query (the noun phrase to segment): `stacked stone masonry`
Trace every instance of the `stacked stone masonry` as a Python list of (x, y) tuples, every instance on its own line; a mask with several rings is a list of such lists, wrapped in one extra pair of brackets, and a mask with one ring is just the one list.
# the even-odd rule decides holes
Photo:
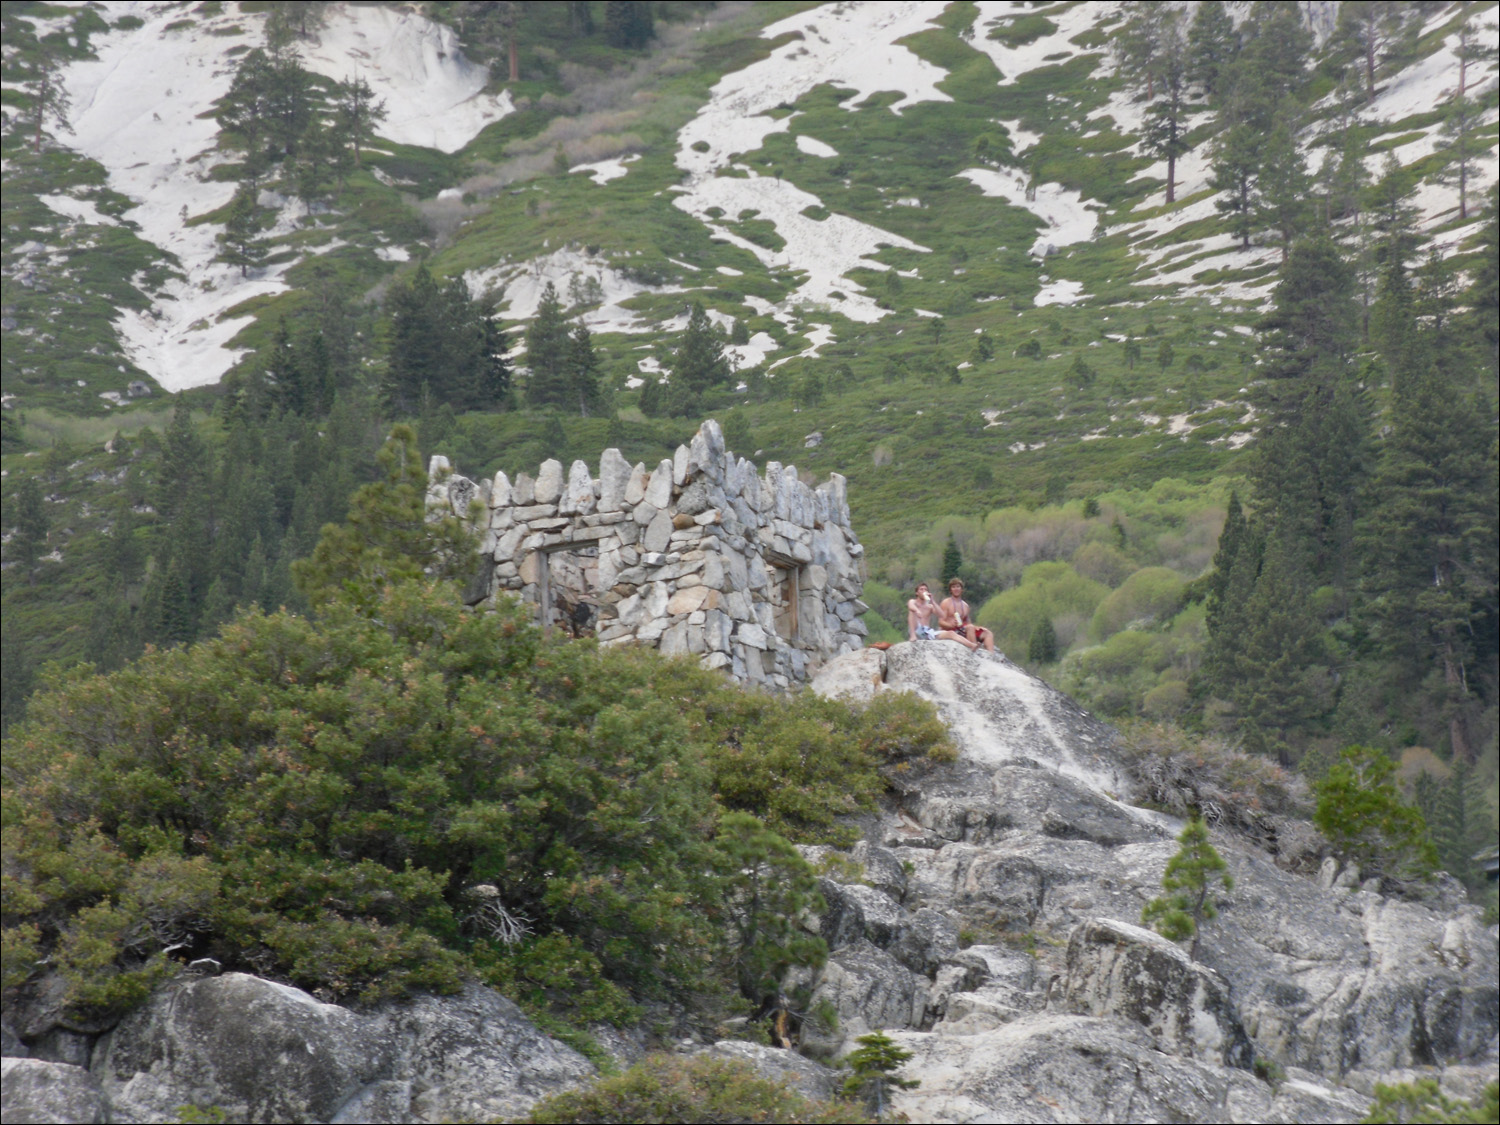
[(513, 483), (503, 472), (480, 484), (457, 475), (441, 455), (431, 459), (429, 502), (469, 519), (474, 500), (487, 512), (483, 553), (494, 565), (482, 593), (490, 600), (507, 593), (537, 607), (544, 628), (597, 637), (602, 644), (642, 643), (675, 655), (689, 654), (743, 682), (781, 689), (805, 682), (825, 660), (863, 646), (863, 549), (850, 527), (845, 479), (835, 474), (814, 489), (798, 479), (796, 468), (771, 461), (762, 476), (755, 465), (727, 450), (718, 424), (710, 419), (676, 455), (649, 472), (643, 464), (630, 465), (615, 448), (603, 451), (597, 478), (580, 459), (566, 472), (558, 460), (545, 461), (534, 478), (522, 472)]

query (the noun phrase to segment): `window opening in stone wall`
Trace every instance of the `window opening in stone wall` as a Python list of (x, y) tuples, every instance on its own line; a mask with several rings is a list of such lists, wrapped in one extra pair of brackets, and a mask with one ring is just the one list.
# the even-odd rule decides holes
[(540, 618), (544, 634), (550, 635), (555, 630), (566, 636), (577, 638), (596, 635), (600, 616), (599, 553), (597, 546), (569, 546), (539, 553), (538, 597)]
[(772, 560), (771, 585), (769, 593), (777, 635), (785, 640), (794, 642), (799, 639), (799, 608), (800, 592), (799, 569), (794, 563)]

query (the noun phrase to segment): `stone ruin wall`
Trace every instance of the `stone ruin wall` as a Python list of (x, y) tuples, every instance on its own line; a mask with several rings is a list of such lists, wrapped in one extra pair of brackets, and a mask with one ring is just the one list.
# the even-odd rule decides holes
[(475, 499), (489, 511), (482, 552), (493, 564), (487, 587), (474, 592), (480, 601), (506, 591), (537, 607), (544, 628), (597, 637), (602, 644), (640, 643), (673, 655), (696, 654), (706, 668), (722, 668), (739, 681), (782, 689), (805, 682), (825, 660), (863, 645), (863, 549), (850, 526), (845, 479), (835, 474), (814, 489), (798, 479), (796, 468), (771, 461), (762, 476), (754, 464), (727, 451), (718, 423), (708, 420), (690, 441), (652, 470), (629, 464), (615, 448), (604, 451), (596, 478), (585, 461), (574, 461), (565, 475), (559, 460), (544, 461), (535, 478), (523, 473), (512, 483), (503, 472), (481, 484), (453, 474), (445, 457), (432, 458), (430, 499), (465, 517)]

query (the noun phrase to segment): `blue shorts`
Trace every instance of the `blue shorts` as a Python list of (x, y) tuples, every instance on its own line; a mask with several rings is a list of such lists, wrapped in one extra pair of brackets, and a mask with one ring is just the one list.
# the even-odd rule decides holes
[(915, 631), (916, 639), (921, 640), (925, 639), (928, 640), (938, 639), (938, 633), (936, 629), (930, 626), (924, 625), (918, 625)]

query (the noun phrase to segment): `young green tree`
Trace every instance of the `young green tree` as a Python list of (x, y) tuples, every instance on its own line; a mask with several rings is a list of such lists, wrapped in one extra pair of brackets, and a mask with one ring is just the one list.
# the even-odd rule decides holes
[(61, 65), (47, 49), (43, 48), (36, 66), (37, 72), (36, 80), (31, 91), (31, 102), (28, 113), (31, 118), (33, 137), (33, 155), (40, 154), (44, 125), (49, 121), (59, 128), (66, 129), (71, 102), (61, 75)]
[(1162, 882), (1165, 894), (1148, 902), (1141, 913), (1142, 924), (1151, 926), (1170, 940), (1179, 942), (1192, 937), (1190, 956), (1196, 957), (1202, 924), (1217, 917), (1216, 890), (1232, 891), (1234, 883), (1227, 864), (1212, 846), (1207, 826), (1201, 818), (1193, 817), (1177, 838), (1181, 849), (1167, 862)]
[(559, 296), (554, 285), (549, 281), (543, 290), (536, 314), (526, 334), (527, 362), (530, 372), (526, 390), (527, 403), (532, 406), (557, 406), (570, 409), (575, 403), (571, 395), (568, 375), (569, 329)]
[(374, 131), (387, 116), (387, 110), (383, 99), (376, 98), (372, 88), (363, 76), (358, 75), (337, 86), (338, 103), (337, 108), (338, 128), (342, 137), (352, 148), (355, 166), (362, 164), (361, 144), (374, 137)]
[(951, 579), (958, 576), (963, 567), (963, 556), (955, 537), (954, 533), (950, 531), (943, 553), (941, 569), (942, 573), (941, 581), (946, 585)]
[(581, 321), (576, 324), (568, 338), (566, 360), (569, 395), (581, 416), (588, 417), (591, 410), (597, 408), (600, 402), (602, 390), (599, 369), (599, 359), (593, 344), (592, 336), (585, 324)]
[(258, 237), (262, 229), (261, 217), (256, 190), (248, 184), (242, 184), (234, 195), (225, 218), (225, 227), (215, 238), (220, 250), (215, 259), (240, 268), (242, 277), (247, 276), (250, 268), (258, 268), (265, 263), (267, 252), (265, 245)]
[(806, 933), (796, 919), (804, 912), (826, 910), (814, 872), (792, 845), (746, 812), (728, 812), (722, 817), (714, 840), (720, 874), (724, 881), (729, 920), (734, 936), (731, 948), (734, 975), (742, 996), (762, 1008), (781, 1005), (777, 1000), (783, 976), (794, 966), (819, 967), (826, 961), (827, 948), (822, 938)]
[(1419, 809), (1403, 800), (1395, 781), (1396, 762), (1379, 749), (1357, 745), (1346, 748), (1322, 780), (1313, 786), (1317, 801), (1312, 823), (1342, 852), (1367, 872), (1378, 871), (1405, 877), (1424, 877), (1434, 869), (1438, 859)]
[(1357, 60), (1364, 70), (1367, 102), (1375, 99), (1377, 78), (1409, 56), (1422, 25), (1411, 5), (1395, 0), (1366, 0), (1360, 4), (1340, 5), (1332, 46), (1351, 61)]
[(1034, 665), (1052, 664), (1058, 659), (1058, 638), (1050, 616), (1044, 616), (1033, 630), (1028, 641), (1027, 654), (1027, 661)]
[(1459, 218), (1469, 218), (1469, 201), (1470, 185), (1474, 183), (1479, 172), (1479, 163), (1488, 152), (1488, 148), (1478, 143), (1475, 134), (1481, 123), (1485, 111), (1477, 100), (1456, 95), (1447, 108), (1441, 128), (1443, 143), (1440, 150), (1446, 161), (1439, 175), (1440, 182), (1456, 185), (1459, 193)]
[(1209, 102), (1216, 105), (1228, 85), (1228, 72), (1240, 50), (1240, 40), (1225, 4), (1220, 0), (1208, 0), (1196, 6), (1188, 34), (1188, 79), (1199, 87)]
[(1252, 199), (1252, 213), (1257, 227), (1270, 233), (1273, 243), (1279, 247), (1283, 265), (1287, 261), (1292, 243), (1305, 231), (1310, 215), (1309, 201), (1311, 194), (1312, 182), (1296, 139), (1296, 112), (1290, 104), (1286, 104), (1278, 115), (1276, 124), (1268, 137), (1262, 138), (1259, 172), (1256, 179)]
[(1166, 201), (1169, 205), (1175, 201), (1177, 159), (1187, 150), (1184, 121), (1188, 102), (1190, 57), (1186, 13), (1159, 5), (1140, 5), (1132, 7), (1119, 36), (1117, 49), (1122, 69), (1136, 87), (1138, 98), (1148, 103), (1143, 131), (1144, 150), (1167, 162)]
[(436, 580), (468, 578), (475, 566), (476, 539), (459, 518), (451, 514), (430, 512), (426, 504), (427, 478), (412, 428), (397, 424), (378, 456), (385, 479), (365, 486), (354, 494), (344, 524), (326, 524), (313, 555), (294, 564), (291, 570), (299, 591), (316, 606), (338, 599), (366, 611), (376, 605), (394, 583), (426, 577)]
[(29, 473), (22, 477), (13, 494), (13, 514), (9, 521), (15, 529), (10, 543), (29, 583), (34, 581), (33, 569), (46, 544), (50, 528), (50, 521), (40, 487), (35, 475)]
[(671, 383), (699, 396), (728, 382), (729, 371), (723, 350), (723, 343), (701, 303), (693, 301), (688, 320), (675, 352), (671, 369)]
[(913, 1053), (902, 1048), (885, 1033), (879, 1031), (857, 1038), (858, 1047), (843, 1060), (853, 1072), (844, 1082), (844, 1095), (860, 1099), (879, 1121), (886, 1120), (891, 1094), (896, 1091), (914, 1089), (920, 1086), (919, 1080), (901, 1078), (897, 1072), (913, 1057)]

